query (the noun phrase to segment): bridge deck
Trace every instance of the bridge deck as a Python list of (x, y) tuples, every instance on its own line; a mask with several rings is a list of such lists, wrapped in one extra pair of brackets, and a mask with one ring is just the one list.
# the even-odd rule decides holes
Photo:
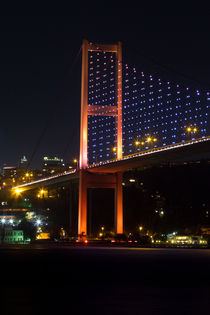
[[(178, 159), (191, 157), (193, 155), (206, 152), (210, 152), (210, 137), (206, 137), (206, 138), (189, 141), (184, 143), (180, 143), (173, 145), (165, 146), (167, 147), (156, 148), (139, 153), (127, 156), (119, 160), (111, 160), (106, 162), (102, 162), (98, 164), (90, 165), (87, 170), (92, 173), (111, 173), (122, 172), (137, 168), (142, 169), (147, 166), (151, 166), (159, 164), (168, 161), (173, 161)], [(64, 184), (70, 181), (77, 180), (79, 179), (79, 170), (73, 170), (75, 171), (61, 173), (53, 176), (29, 183), (18, 186), (27, 189), (35, 189), (41, 186), (47, 186)]]

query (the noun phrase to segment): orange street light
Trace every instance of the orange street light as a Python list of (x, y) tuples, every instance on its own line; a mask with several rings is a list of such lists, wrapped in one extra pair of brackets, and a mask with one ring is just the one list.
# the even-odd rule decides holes
[(78, 161), (75, 157), (73, 161), (76, 165), (76, 168), (78, 168)]
[(198, 131), (197, 127), (193, 126), (195, 127), (187, 127), (186, 130), (188, 133), (196, 133)]

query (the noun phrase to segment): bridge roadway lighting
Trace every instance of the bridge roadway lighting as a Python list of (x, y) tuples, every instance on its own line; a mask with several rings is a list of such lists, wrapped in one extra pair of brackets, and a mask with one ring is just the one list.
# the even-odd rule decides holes
[(157, 142), (157, 138), (153, 138), (150, 136), (146, 138), (146, 142), (151, 143), (149, 142), (153, 143), (151, 142)]
[(195, 127), (187, 127), (186, 131), (189, 133), (196, 133), (198, 131), (197, 127), (193, 126)]
[[(145, 141), (137, 141), (139, 140), (135, 141), (135, 145), (137, 146), (141, 145), (141, 146), (145, 145)], [(155, 139), (154, 141), (156, 141)]]

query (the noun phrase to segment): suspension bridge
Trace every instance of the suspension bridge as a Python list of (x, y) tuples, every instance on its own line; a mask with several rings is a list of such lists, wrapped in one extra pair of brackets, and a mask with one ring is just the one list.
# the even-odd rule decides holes
[(41, 186), (61, 185), (65, 182), (69, 182), (75, 179), (79, 179), (78, 233), (84, 239), (87, 235), (87, 188), (111, 188), (115, 190), (115, 232), (119, 234), (123, 233), (123, 197), (122, 182), (123, 172), (136, 168), (140, 169), (146, 166), (186, 157), (199, 153), (210, 152), (210, 133), (208, 121), (208, 112), (210, 100), (210, 93), (204, 90), (192, 88), (161, 79), (158, 75), (154, 75), (139, 71), (137, 67), (123, 63), (121, 42), (112, 45), (94, 44), (84, 40), (82, 46), (81, 104), (80, 137), (80, 154), (79, 167), (74, 170), (58, 174), (18, 186), (21, 189), (35, 189)]

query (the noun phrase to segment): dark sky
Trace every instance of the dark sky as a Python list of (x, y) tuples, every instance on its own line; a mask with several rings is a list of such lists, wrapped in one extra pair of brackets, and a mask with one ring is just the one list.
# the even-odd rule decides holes
[[(26, 155), (29, 159), (35, 149), (35, 154), (31, 162), (31, 167), (39, 167), (43, 155), (50, 154), (56, 154), (70, 160), (77, 155), (79, 138), (80, 89), (81, 54), (75, 63), (75, 59), (84, 38), (94, 42), (112, 43), (121, 40), (127, 61), (132, 62), (129, 52), (133, 52), (141, 64), (145, 58), (154, 60), (158, 63), (193, 79), (196, 84), (210, 87), (210, 14), (198, 12), (197, 7), (178, 7), (171, 5), (167, 7), (159, 5), (155, 7), (150, 3), (147, 8), (141, 5), (138, 9), (129, 1), (123, 2), (110, 6), (107, 1), (100, 1), (95, 7), (89, 3), (84, 7), (79, 3), (68, 10), (63, 10), (61, 15), (31, 15), (31, 10), (26, 14), (9, 15), (1, 16), (0, 23), (0, 103), (1, 109), (0, 132), (0, 169), (5, 162), (9, 165), (16, 165), (21, 156)], [(70, 15), (62, 15), (66, 13)]]

